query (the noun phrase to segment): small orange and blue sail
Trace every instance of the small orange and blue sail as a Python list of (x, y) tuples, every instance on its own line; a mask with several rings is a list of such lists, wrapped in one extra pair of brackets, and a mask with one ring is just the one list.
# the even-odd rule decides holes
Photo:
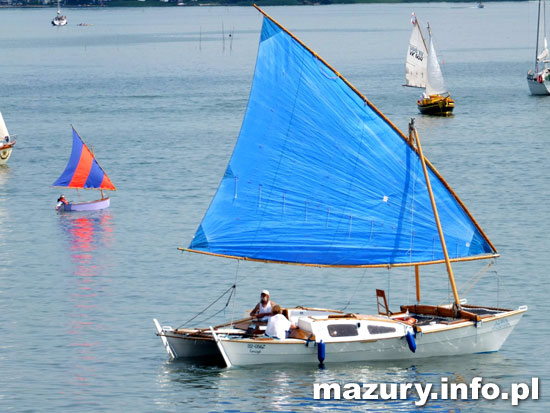
[(67, 166), (62, 174), (53, 184), (53, 186), (81, 189), (117, 190), (107, 175), (95, 158), (93, 154), (73, 127), (73, 142), (71, 155)]

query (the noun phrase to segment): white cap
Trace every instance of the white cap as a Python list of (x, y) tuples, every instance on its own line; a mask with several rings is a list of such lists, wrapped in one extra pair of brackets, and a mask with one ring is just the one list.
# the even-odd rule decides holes
[(269, 296), (270, 295), (269, 291), (264, 289), (264, 290), (261, 291), (261, 294), (267, 295)]

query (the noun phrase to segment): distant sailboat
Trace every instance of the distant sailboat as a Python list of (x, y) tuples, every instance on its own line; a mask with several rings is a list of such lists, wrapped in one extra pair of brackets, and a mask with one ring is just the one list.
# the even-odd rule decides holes
[(15, 136), (10, 135), (7, 128), (2, 115), (0, 112), (0, 165), (5, 164), (11, 156), (12, 150), (16, 142), (15, 140)]
[(52, 25), (57, 26), (63, 26), (67, 24), (67, 17), (61, 14), (60, 5), (60, 0), (57, 0), (57, 14), (52, 21)]
[(406, 61), (406, 82), (404, 86), (423, 88), (426, 88), (427, 64), (428, 51), (418, 20), (413, 11), (411, 21), (413, 28), (410, 38)]
[[(424, 156), (417, 131), (411, 120), (408, 136), (403, 133), (344, 77), (279, 23), (256, 6), (264, 16), (253, 82), (246, 111), (238, 139), (220, 184), (189, 246), (185, 251), (232, 259), (313, 267), (354, 268), (408, 266), (415, 267), (416, 304), (406, 305), (391, 313), (383, 290), (376, 291), (379, 307), (376, 315), (350, 314), (328, 309), (293, 307), (284, 309), (282, 314), (297, 327), (288, 336), (275, 338), (264, 335), (260, 321), (249, 318), (210, 328), (170, 328), (154, 320), (158, 335), (171, 358), (213, 359), (221, 357), (227, 366), (278, 363), (350, 362), (408, 359), (498, 351), (528, 308), (508, 309), (464, 304), (458, 294), (451, 263), (496, 258), (498, 252), (456, 194)], [(445, 305), (426, 305), (420, 302), (420, 266), (444, 263), (454, 299)], [(340, 288), (358, 289), (358, 283), (350, 277)], [(306, 294), (313, 297), (315, 290), (310, 288)], [(304, 269), (303, 277), (311, 277)]]
[(535, 69), (534, 71), (529, 70), (527, 77), (527, 82), (532, 95), (550, 95), (550, 53), (546, 36), (545, 7), (546, 2), (543, 0), (539, 0), (538, 5), (538, 10), (537, 31)]
[(428, 24), (429, 40), (429, 45), (427, 47), (416, 15), (413, 12), (411, 21), (413, 25), (413, 29), (410, 38), (406, 61), (406, 86), (425, 88), (426, 91), (417, 102), (418, 107), (421, 113), (433, 115), (446, 115), (451, 113), (454, 108), (454, 102), (446, 88), (441, 69), (437, 57), (429, 25)]
[(110, 179), (95, 158), (94, 154), (87, 146), (73, 127), (73, 142), (71, 155), (66, 168), (62, 174), (53, 184), (53, 186), (66, 188), (81, 189), (95, 189), (101, 191), (101, 199), (89, 202), (78, 203), (68, 202), (61, 196), (56, 206), (56, 210), (63, 211), (86, 211), (103, 209), (109, 207), (110, 203), (109, 197), (104, 197), (103, 190), (116, 190)]

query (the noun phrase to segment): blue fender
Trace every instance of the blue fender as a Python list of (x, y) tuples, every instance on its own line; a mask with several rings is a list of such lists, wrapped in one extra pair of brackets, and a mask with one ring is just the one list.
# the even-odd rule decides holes
[(405, 336), (410, 350), (414, 353), (416, 350), (416, 344), (414, 336), (411, 332), (412, 331), (407, 331), (406, 335)]
[(323, 363), (325, 359), (326, 353), (325, 343), (321, 340), (318, 344), (317, 349), (318, 354), (319, 366), (322, 367), (324, 366), (324, 363)]

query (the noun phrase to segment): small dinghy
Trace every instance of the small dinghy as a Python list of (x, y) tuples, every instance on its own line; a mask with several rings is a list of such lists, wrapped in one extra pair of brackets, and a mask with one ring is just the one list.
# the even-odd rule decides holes
[(78, 189), (95, 189), (101, 191), (101, 199), (88, 202), (75, 203), (67, 201), (63, 195), (59, 197), (55, 210), (68, 212), (71, 211), (88, 211), (104, 209), (109, 207), (110, 203), (110, 198), (104, 196), (103, 190), (116, 190), (110, 179), (97, 161), (92, 150), (87, 146), (77, 132), (73, 126), (73, 143), (71, 155), (67, 166), (62, 174), (52, 185), (58, 187)]
[(1, 113), (0, 114), (0, 165), (5, 164), (11, 156), (12, 150), (16, 142), (15, 140), (15, 136), (10, 135), (8, 131), (5, 123)]

